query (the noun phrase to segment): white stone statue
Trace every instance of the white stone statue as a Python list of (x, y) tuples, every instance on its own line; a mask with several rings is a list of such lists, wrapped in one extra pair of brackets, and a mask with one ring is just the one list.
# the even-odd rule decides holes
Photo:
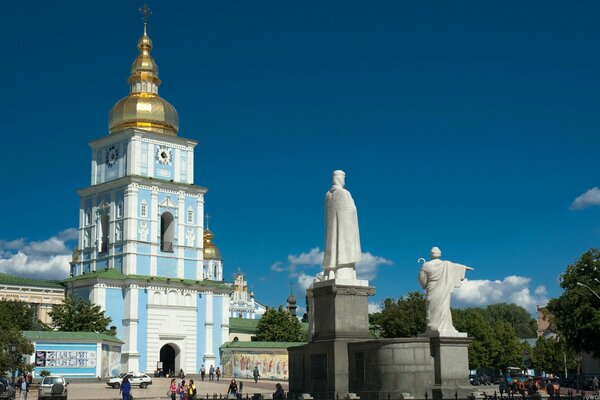
[(356, 282), (355, 264), (361, 259), (361, 252), (359, 234), (357, 211), (355, 204), (349, 191), (344, 189), (345, 179), (345, 172), (336, 169), (333, 173), (333, 185), (326, 195), (326, 228), (325, 247), (323, 264), (325, 280), (335, 279), (337, 281)]
[(426, 289), (427, 297), (426, 302), (427, 318), (427, 329), (424, 335), (456, 336), (461, 335), (453, 326), (450, 305), (451, 293), (453, 289), (461, 286), (464, 279), (466, 270), (473, 270), (473, 268), (440, 259), (441, 255), (441, 250), (437, 247), (431, 248), (431, 260), (424, 263), (419, 274), (419, 282), (422, 288)]

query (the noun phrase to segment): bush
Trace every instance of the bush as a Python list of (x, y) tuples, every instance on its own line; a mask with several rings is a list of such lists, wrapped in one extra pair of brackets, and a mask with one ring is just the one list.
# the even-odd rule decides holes
[(46, 371), (45, 369), (40, 372), (40, 376), (43, 377), (51, 375), (51, 372), (47, 370)]

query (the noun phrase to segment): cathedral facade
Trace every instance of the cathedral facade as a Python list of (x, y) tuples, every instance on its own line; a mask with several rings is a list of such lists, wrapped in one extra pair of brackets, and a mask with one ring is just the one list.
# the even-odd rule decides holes
[(71, 266), (71, 278), (66, 281), (67, 291), (101, 306), (124, 343), (121, 355), (121, 371), (176, 371), (197, 372), (203, 363), (206, 367), (220, 365), (219, 348), (229, 338), (229, 298), (232, 288), (223, 283), (222, 259), (212, 241), (212, 233), (203, 227), (205, 188), (194, 184), (194, 151), (197, 141), (178, 136), (178, 114), (174, 107), (158, 95), (158, 68), (151, 54), (152, 44), (144, 25), (144, 32), (138, 43), (138, 55), (131, 67), (128, 95), (116, 103), (109, 115), (109, 134), (92, 141), (91, 185), (78, 191), (80, 197), (78, 245)]

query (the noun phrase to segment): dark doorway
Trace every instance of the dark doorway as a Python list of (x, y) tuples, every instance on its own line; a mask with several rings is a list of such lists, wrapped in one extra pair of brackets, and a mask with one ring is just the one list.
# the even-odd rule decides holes
[(176, 373), (179, 371), (175, 371), (175, 362), (176, 354), (175, 350), (171, 345), (167, 344), (162, 347), (160, 351), (160, 362), (162, 362), (164, 372), (166, 377), (172, 370)]

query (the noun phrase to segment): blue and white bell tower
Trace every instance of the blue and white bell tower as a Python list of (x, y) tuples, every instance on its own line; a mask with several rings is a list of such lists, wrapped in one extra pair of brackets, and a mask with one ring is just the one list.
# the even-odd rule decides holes
[(218, 281), (223, 276), (205, 275), (203, 255), (203, 225), (205, 188), (194, 185), (194, 151), (197, 141), (177, 136), (179, 126), (178, 115), (174, 107), (158, 95), (158, 68), (150, 53), (152, 45), (144, 24), (144, 32), (138, 43), (139, 54), (132, 65), (129, 80), (130, 93), (114, 106), (109, 117), (109, 134), (92, 142), (91, 186), (78, 191), (80, 198), (78, 249), (72, 264), (72, 276), (67, 282), (69, 291), (102, 306), (117, 330), (118, 337), (125, 341), (122, 351), (122, 371), (154, 371), (162, 365), (163, 370), (199, 371), (200, 364), (219, 366), (219, 347), (229, 336), (229, 295), (231, 287)]

